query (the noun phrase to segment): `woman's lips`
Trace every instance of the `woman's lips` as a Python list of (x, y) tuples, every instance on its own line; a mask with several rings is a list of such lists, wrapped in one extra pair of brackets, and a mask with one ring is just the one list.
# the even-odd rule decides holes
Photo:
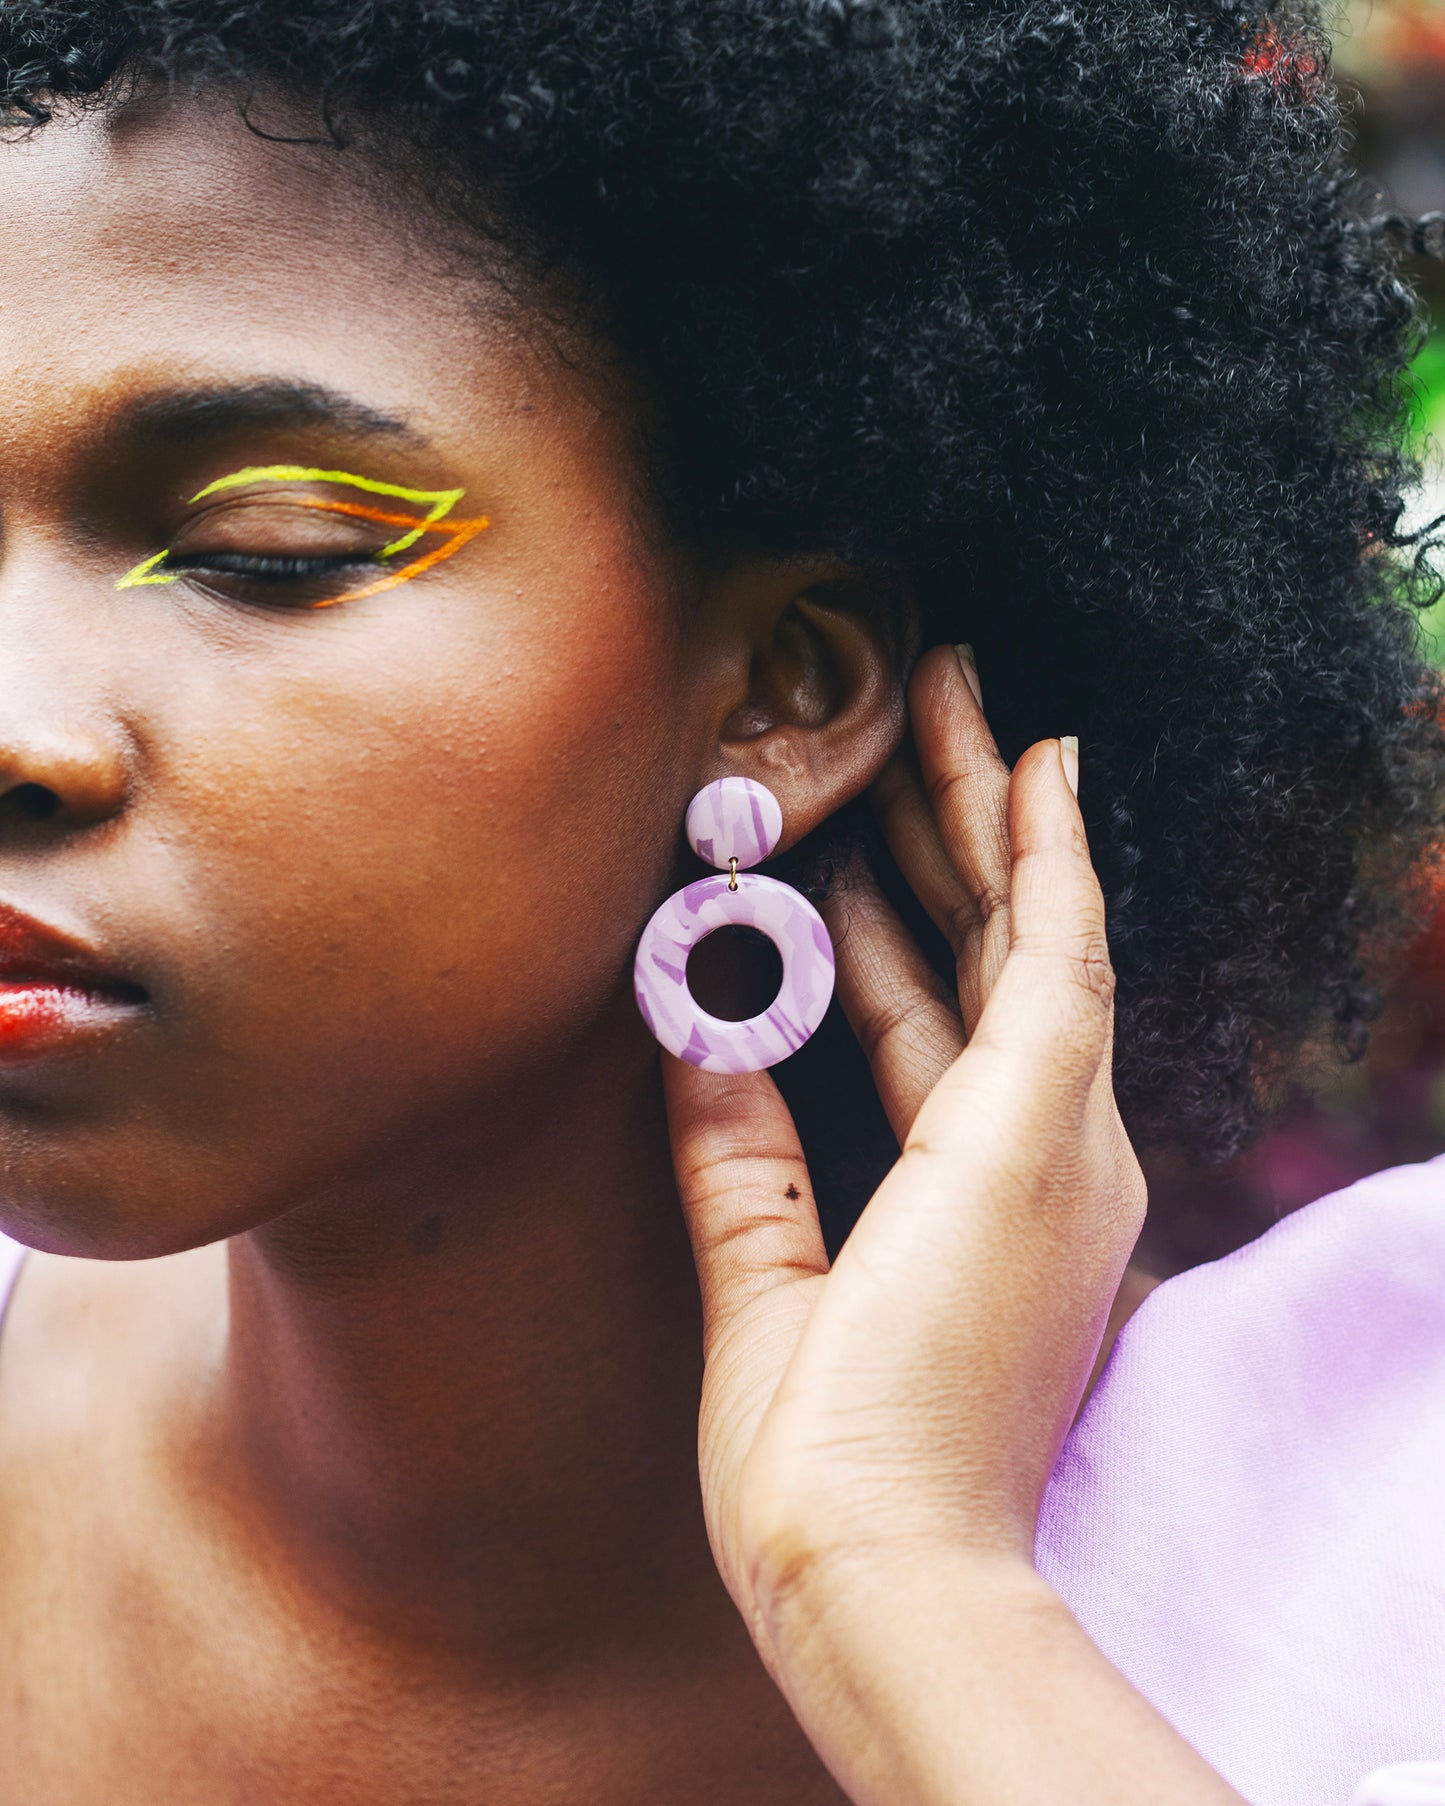
[(7, 905), (0, 903), (0, 1065), (30, 1059), (118, 1026), (148, 1000), (144, 988), (105, 967), (102, 957), (76, 940)]

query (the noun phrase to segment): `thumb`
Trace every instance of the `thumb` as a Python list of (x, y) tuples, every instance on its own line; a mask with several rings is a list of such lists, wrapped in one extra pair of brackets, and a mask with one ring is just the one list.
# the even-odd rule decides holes
[(710, 1356), (733, 1322), (764, 1292), (828, 1272), (828, 1263), (801, 1144), (786, 1105), (767, 1072), (724, 1075), (706, 1073), (664, 1053), (664, 1083), (676, 1178), (701, 1287), (705, 1356)]

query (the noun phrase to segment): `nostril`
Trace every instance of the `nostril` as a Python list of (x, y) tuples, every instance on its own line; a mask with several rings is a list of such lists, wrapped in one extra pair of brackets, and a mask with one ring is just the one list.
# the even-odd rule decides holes
[(37, 783), (24, 783), (15, 786), (0, 796), (0, 814), (28, 821), (49, 821), (59, 812), (61, 804), (57, 792)]

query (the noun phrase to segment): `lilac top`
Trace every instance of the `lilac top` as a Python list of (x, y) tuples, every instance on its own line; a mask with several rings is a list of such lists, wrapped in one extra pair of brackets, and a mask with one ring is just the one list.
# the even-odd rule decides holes
[[(1445, 1157), (1376, 1176), (1303, 1209), (1233, 1256), (1172, 1279), (1149, 1296), (1121, 1334), (1102, 1378), (1067, 1442), (1043, 1502), (1037, 1563), (1111, 1660), (1254, 1806), (1445, 1805), (1445, 1767), (1355, 1793), (1368, 1772), (1386, 1764), (1445, 1763)], [(0, 1312), (24, 1251), (0, 1236)]]
[[(1349, 1806), (1366, 1773), (1384, 1764), (1445, 1761), (1445, 1159), (1377, 1175), (1297, 1212), (1237, 1254), (1174, 1278), (1150, 1295), (1121, 1334), (1101, 1381), (1068, 1439), (1046, 1494), (1037, 1540), (1037, 1562), (1108, 1657), (1254, 1806)], [(1445, 1770), (1436, 1771), (1437, 1792), (1392, 1794), (1383, 1783), (1359, 1797), (1445, 1800)]]

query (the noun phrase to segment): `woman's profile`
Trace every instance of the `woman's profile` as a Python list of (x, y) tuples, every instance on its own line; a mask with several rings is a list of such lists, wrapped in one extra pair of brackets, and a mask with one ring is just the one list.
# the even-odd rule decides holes
[[(1394, 243), (1356, 191), (1319, 17), (1310, 6), (941, 0), (396, 0), (0, 0), (0, 1213), (0, 1797), (46, 1806), (108, 1801), (442, 1803), (1189, 1801), (1315, 1806), (1383, 1763), (1445, 1758), (1445, 1580), (1428, 1526), (1445, 1358), (1423, 1276), (1445, 1270), (1439, 1171), (1410, 1168), (1303, 1214), (1238, 1260), (1160, 1286), (1128, 1264), (1146, 1208), (1136, 1142), (1222, 1157), (1245, 1143), (1307, 1040), (1355, 1050), (1440, 806), (1440, 694), (1416, 647), (1429, 555), (1399, 531), (1413, 306)], [(777, 969), (691, 957), (722, 924), (762, 929)]]

